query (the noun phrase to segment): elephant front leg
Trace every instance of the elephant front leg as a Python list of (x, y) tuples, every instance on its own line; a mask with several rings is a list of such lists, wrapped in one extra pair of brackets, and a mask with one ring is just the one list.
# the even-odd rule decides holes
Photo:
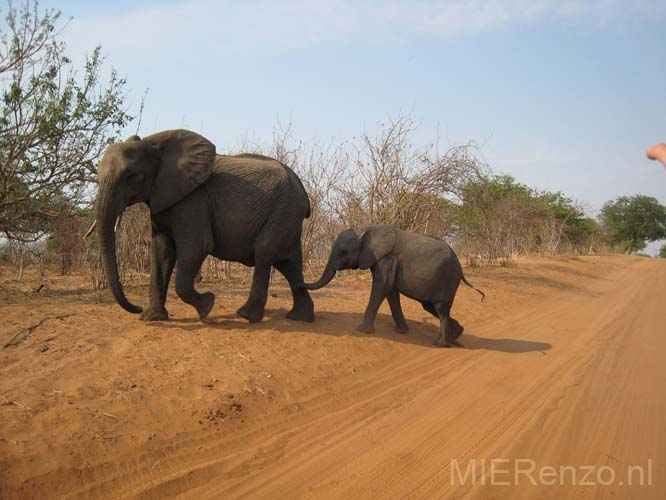
[(387, 296), (387, 297), (395, 325), (395, 330), (399, 333), (408, 333), (409, 328), (406, 322), (401, 308), (400, 299), (400, 295), (397, 289), (392, 289)]
[(176, 278), (176, 291), (181, 300), (195, 307), (201, 321), (206, 322), (206, 319), (214, 304), (215, 300), (215, 295), (209, 292), (201, 294), (196, 291), (194, 287), (194, 282), (197, 274), (203, 262), (203, 258), (185, 257), (178, 255), (177, 262), (178, 266), (178, 270)]
[(254, 269), (253, 278), (250, 295), (245, 304), (237, 310), (237, 314), (252, 323), (258, 322), (263, 320), (264, 310), (267, 299), (270, 276), (271, 264), (257, 264)]
[(165, 305), (169, 283), (175, 262), (176, 256), (175, 248), (172, 240), (164, 234), (154, 234), (152, 238), (151, 247), (151, 278), (149, 307), (142, 312), (141, 317), (142, 321), (155, 321), (168, 319), (168, 312)]
[(373, 278), (371, 294), (366, 310), (365, 310), (363, 322), (357, 327), (357, 330), (366, 333), (374, 333), (374, 323), (378, 310), (386, 295), (384, 280), (375, 272), (373, 272)]

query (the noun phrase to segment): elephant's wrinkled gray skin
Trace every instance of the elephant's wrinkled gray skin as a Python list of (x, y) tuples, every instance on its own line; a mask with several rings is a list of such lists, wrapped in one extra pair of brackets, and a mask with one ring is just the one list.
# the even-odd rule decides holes
[(152, 243), (150, 302), (140, 317), (145, 321), (169, 319), (165, 304), (169, 279), (177, 263), (176, 292), (183, 301), (195, 307), (201, 320), (205, 321), (214, 304), (214, 295), (210, 292), (201, 294), (194, 289), (194, 280), (205, 257), (209, 255), (255, 267), (250, 295), (247, 302), (236, 312), (251, 322), (261, 321), (264, 312), (271, 266), (275, 266), (287, 279), (291, 287), (294, 304), (287, 316), (293, 320), (314, 321), (314, 307), (308, 292), (297, 286), (302, 280), (301, 234), (302, 220), (310, 215), (309, 200), (300, 180), (292, 170), (272, 158), (249, 154), (233, 156), (216, 155), (215, 146), (203, 137), (187, 130), (169, 130), (140, 139), (136, 136), (108, 147), (99, 166), (99, 188), (96, 204), (96, 219), (105, 272), (115, 298), (122, 307), (133, 314), (143, 310), (130, 303), (125, 296), (119, 279), (116, 256), (114, 223), (128, 205), (139, 202), (146, 202), (151, 209)]
[(372, 333), (377, 312), (384, 299), (388, 299), (396, 330), (400, 333), (406, 333), (408, 329), (400, 304), (400, 293), (421, 303), (424, 309), (440, 320), (440, 334), (434, 344), (448, 348), (452, 344), (459, 345), (457, 341), (464, 329), (455, 319), (450, 317), (450, 312), (460, 280), (484, 296), (483, 292), (475, 288), (464, 278), (461, 266), (453, 250), (441, 240), (401, 230), (392, 226), (382, 225), (367, 225), (341, 232), (334, 243), (327, 265), (320, 279), (315, 283), (301, 285), (306, 289), (315, 290), (327, 285), (339, 269), (371, 269), (373, 277), (371, 295), (362, 322), (357, 328), (361, 332)]

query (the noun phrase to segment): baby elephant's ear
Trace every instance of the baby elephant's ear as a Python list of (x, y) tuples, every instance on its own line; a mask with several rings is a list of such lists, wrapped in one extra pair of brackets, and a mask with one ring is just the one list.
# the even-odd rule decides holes
[(395, 246), (396, 238), (395, 232), (392, 227), (382, 226), (366, 226), (361, 238), (362, 242), (359, 260), (359, 269), (366, 269), (374, 265), (379, 260), (391, 252)]
[(149, 204), (152, 214), (160, 213), (179, 201), (208, 179), (212, 172), (216, 156), (215, 145), (202, 136), (187, 130), (180, 129), (161, 132), (144, 138), (143, 142), (147, 143), (157, 151), (160, 161), (150, 196)]

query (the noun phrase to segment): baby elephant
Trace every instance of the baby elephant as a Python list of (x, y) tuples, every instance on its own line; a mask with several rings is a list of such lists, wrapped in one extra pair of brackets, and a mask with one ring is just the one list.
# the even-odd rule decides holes
[(325, 269), (320, 279), (315, 283), (302, 285), (305, 289), (314, 290), (324, 287), (331, 281), (338, 269), (371, 269), (373, 277), (371, 294), (362, 323), (356, 328), (360, 331), (372, 334), (374, 321), (379, 308), (384, 299), (388, 300), (397, 331), (405, 334), (408, 329), (400, 304), (400, 293), (421, 303), (424, 309), (440, 319), (440, 334), (434, 345), (448, 347), (452, 344), (459, 345), (457, 341), (464, 328), (454, 319), (450, 317), (450, 311), (461, 280), (484, 297), (484, 293), (465, 280), (459, 260), (449, 245), (438, 239), (409, 232), (387, 225), (366, 225), (359, 228), (346, 230), (340, 233), (335, 242)]

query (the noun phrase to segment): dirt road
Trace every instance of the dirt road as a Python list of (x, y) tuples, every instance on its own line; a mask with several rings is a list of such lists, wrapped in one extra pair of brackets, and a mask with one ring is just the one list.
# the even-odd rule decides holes
[(482, 305), (473, 291), (461, 290), (452, 314), (467, 328), (460, 340), (466, 348), (440, 349), (430, 346), (438, 330), (416, 303), (403, 303), (412, 330), (405, 336), (392, 331), (389, 311), (383, 307), (373, 336), (355, 332), (368, 294), (367, 282), (338, 282), (315, 295), (319, 320), (310, 326), (282, 319), (289, 301), (285, 285), (274, 285), (267, 320), (255, 329), (234, 318), (233, 311), (243, 300), (243, 289), (219, 288), (214, 326), (194, 322), (193, 311), (170, 297), (171, 322), (146, 325), (121, 311), (103, 295), (55, 289), (44, 298), (6, 295), (0, 312), (10, 330), (1, 340), (48, 317), (0, 354), (0, 497), (285, 498), (666, 498), (666, 262), (634, 257), (590, 257), (521, 261), (515, 267), (465, 272), (489, 297)]

